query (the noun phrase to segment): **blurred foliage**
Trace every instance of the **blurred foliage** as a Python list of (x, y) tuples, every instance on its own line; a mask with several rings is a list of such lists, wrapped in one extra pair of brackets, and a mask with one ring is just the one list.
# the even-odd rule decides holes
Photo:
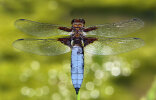
[(144, 97), (140, 100), (155, 100), (156, 98), (156, 77), (152, 85), (152, 86), (145, 97)]
[(146, 45), (143, 47), (133, 51), (126, 53), (114, 56), (97, 56), (85, 54), (85, 74), (83, 83), (80, 92), (81, 90), (80, 98), (84, 100), (91, 100), (95, 99), (102, 100), (140, 100), (155, 100), (156, 88), (156, 83), (154, 80), (156, 76), (156, 30), (156, 0), (88, 0), (0, 0), (0, 100), (61, 100), (72, 100), (76, 98), (75, 91), (73, 87), (71, 82), (70, 71), (70, 53), (62, 55), (56, 56), (42, 56), (21, 52), (12, 47), (12, 42), (17, 39), (21, 38), (32, 37), (26, 35), (18, 30), (14, 26), (14, 21), (20, 18), (24, 19), (28, 19), (41, 22), (49, 23), (66, 25), (70, 25), (70, 21), (74, 18), (78, 18), (80, 17), (85, 19), (87, 25), (96, 24), (109, 23), (132, 18), (137, 17), (141, 19), (145, 22), (145, 27), (134, 34), (131, 34), (126, 37), (138, 37), (144, 39)]

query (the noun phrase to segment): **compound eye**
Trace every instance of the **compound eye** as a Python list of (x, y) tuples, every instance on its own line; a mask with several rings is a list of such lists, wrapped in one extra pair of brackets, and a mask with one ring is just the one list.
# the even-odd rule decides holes
[(78, 27), (82, 27), (82, 24), (79, 24)]
[(73, 27), (77, 27), (77, 24), (74, 24)]

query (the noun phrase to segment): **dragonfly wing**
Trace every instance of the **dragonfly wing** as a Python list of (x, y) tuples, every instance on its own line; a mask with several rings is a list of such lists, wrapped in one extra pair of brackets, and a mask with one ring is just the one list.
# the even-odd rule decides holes
[(99, 36), (112, 37), (116, 37), (124, 35), (126, 35), (135, 31), (143, 27), (144, 26), (144, 22), (141, 20), (137, 18), (133, 18), (133, 19), (121, 21), (121, 22), (110, 24), (96, 25), (97, 29), (89, 32), (88, 31), (87, 35), (95, 35)]
[(41, 37), (47, 37), (57, 35), (66, 35), (69, 33), (58, 29), (59, 27), (59, 25), (50, 24), (42, 23), (37, 22), (24, 19), (19, 19), (17, 20), (16, 20), (15, 24), (16, 28), (17, 28), (23, 32), (24, 32), (30, 35)]
[(58, 41), (55, 39), (20, 39), (15, 41), (14, 40), (13, 45), (14, 47), (20, 50), (32, 53), (40, 55), (50, 56), (62, 54), (66, 53), (70, 51), (70, 48), (67, 46), (63, 44), (59, 41)]
[(85, 47), (85, 52), (86, 52), (98, 55), (113, 55), (122, 53), (130, 51), (140, 47), (144, 45), (144, 41), (142, 39), (136, 38), (102, 38), (104, 39), (99, 39), (90, 44)]

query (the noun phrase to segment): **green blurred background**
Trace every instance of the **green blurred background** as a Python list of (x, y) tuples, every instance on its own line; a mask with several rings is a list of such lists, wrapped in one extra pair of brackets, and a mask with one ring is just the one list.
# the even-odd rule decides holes
[(126, 36), (129, 37), (136, 37), (141, 38), (145, 41), (146, 45), (143, 47), (133, 51), (114, 56), (96, 56), (88, 54), (85, 54), (85, 73), (84, 80), (82, 86), (80, 90), (81, 94), (80, 95), (81, 100), (150, 100), (156, 100), (156, 0), (0, 0), (0, 100), (72, 100), (76, 99), (75, 92), (71, 82), (70, 69), (70, 53), (65, 54), (57, 56), (41, 56), (27, 53), (19, 51), (12, 47), (12, 42), (15, 40), (20, 38), (31, 37), (26, 35), (15, 28), (14, 21), (20, 18), (32, 20), (42, 22), (55, 24), (70, 25), (71, 20), (74, 18), (84, 18), (86, 21), (86, 25), (99, 24), (115, 22), (136, 17), (142, 19), (145, 23), (145, 27), (133, 34)]

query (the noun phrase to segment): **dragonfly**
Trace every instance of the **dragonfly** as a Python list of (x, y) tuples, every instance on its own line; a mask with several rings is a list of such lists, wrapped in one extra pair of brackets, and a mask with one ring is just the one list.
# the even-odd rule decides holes
[(45, 56), (51, 56), (63, 54), (71, 51), (71, 75), (72, 83), (75, 89), (76, 93), (77, 94), (78, 94), (82, 84), (84, 75), (84, 52), (93, 54), (98, 55), (113, 55), (122, 53), (130, 51), (141, 47), (144, 45), (144, 41), (142, 39), (138, 38), (130, 37), (121, 38), (118, 36), (123, 36), (132, 33), (141, 28), (144, 26), (144, 22), (138, 18), (135, 18), (114, 23), (105, 24), (88, 26), (87, 28), (85, 25), (85, 20), (81, 18), (77, 18), (79, 19), (73, 19), (71, 22), (71, 27), (65, 26), (52, 24), (44, 23), (37, 22), (25, 19), (19, 19), (15, 21), (15, 24), (16, 28), (29, 35), (35, 36), (38, 37), (52, 37), (50, 38), (43, 39), (31, 38), (19, 39), (13, 42), (13, 46), (18, 49), (23, 51)]

